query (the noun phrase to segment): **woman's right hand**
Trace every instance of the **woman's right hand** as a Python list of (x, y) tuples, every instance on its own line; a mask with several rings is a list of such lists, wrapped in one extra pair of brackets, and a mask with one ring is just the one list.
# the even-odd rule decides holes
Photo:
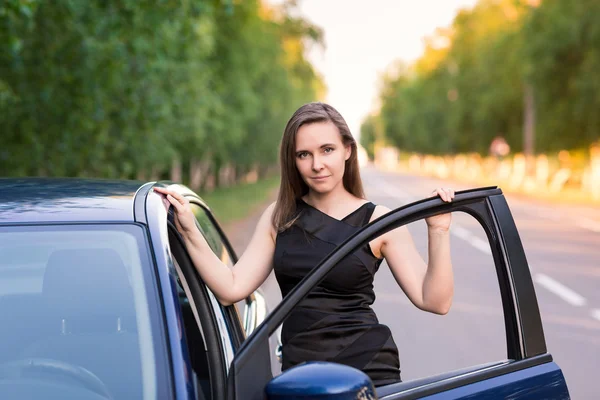
[(191, 209), (189, 201), (178, 193), (161, 187), (154, 187), (153, 190), (166, 196), (166, 199), (173, 205), (175, 213), (174, 214), (174, 219), (177, 230), (184, 236), (190, 234), (196, 230), (196, 219)]

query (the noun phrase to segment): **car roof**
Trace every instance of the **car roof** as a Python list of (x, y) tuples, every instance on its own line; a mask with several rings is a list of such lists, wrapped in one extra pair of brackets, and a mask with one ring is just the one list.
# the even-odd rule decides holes
[(134, 198), (137, 191), (146, 182), (121, 180), (88, 179), (72, 178), (1, 178), (0, 183), (0, 224), (57, 223), (62, 222), (134, 222)]

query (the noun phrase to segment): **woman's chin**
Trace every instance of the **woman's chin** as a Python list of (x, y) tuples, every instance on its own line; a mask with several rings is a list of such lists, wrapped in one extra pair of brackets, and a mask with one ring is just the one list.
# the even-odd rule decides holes
[(332, 191), (335, 187), (335, 185), (327, 184), (323, 184), (319, 185), (311, 184), (312, 185), (308, 185), (311, 191), (320, 195), (326, 194)]

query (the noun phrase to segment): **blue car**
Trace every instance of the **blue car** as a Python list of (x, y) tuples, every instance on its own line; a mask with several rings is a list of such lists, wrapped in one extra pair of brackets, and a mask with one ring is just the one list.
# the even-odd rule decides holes
[[(458, 192), (452, 204), (434, 197), (406, 205), (372, 222), (329, 255), (272, 311), (267, 313), (260, 291), (237, 305), (223, 307), (202, 282), (173, 223), (173, 213), (164, 197), (151, 190), (154, 185), (173, 188), (190, 200), (199, 228), (216, 254), (229, 266), (237, 262), (235, 253), (205, 202), (185, 186), (164, 182), (143, 183), (127, 181), (34, 178), (28, 179), (0, 179), (0, 399), (217, 399), (221, 400), (296, 399), (569, 399), (565, 377), (547, 349), (535, 291), (519, 235), (502, 191), (495, 187)], [(375, 388), (367, 376), (358, 369), (326, 362), (304, 363), (273, 377), (272, 362), (274, 357), (271, 339), (287, 315), (341, 259), (380, 234), (413, 221), (442, 212), (470, 213), (482, 225), (490, 242), (500, 290), (506, 334), (507, 357), (503, 361)]]

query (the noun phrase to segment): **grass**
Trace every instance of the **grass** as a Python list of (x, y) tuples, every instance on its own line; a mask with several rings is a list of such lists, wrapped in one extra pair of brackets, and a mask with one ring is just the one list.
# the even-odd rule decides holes
[(278, 175), (274, 177), (265, 179), (255, 182), (257, 183), (242, 184), (226, 188), (220, 188), (208, 193), (201, 193), (201, 196), (211, 209), (218, 220), (219, 224), (223, 225), (247, 217), (259, 207), (269, 200), (278, 186), (280, 179)]

